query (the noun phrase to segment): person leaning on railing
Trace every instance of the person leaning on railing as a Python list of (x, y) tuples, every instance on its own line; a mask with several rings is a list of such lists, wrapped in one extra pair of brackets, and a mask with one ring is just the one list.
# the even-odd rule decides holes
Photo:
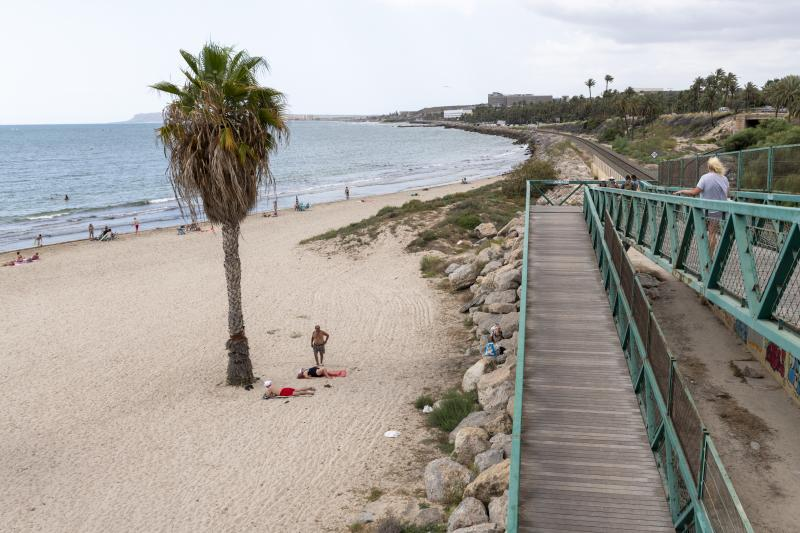
[[(696, 186), (692, 189), (687, 189), (676, 191), (675, 195), (696, 196), (700, 195), (702, 199), (723, 201), (727, 201), (728, 195), (729, 181), (725, 176), (726, 170), (721, 161), (716, 157), (712, 157), (707, 162), (708, 172), (701, 176)], [(720, 223), (722, 219), (722, 212), (711, 210), (706, 211), (706, 222), (709, 234), (709, 244), (712, 255), (715, 249), (720, 229)]]

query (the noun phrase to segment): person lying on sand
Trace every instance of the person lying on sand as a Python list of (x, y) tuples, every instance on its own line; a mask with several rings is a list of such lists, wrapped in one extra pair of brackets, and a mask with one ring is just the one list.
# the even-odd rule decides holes
[(302, 379), (322, 377), (328, 378), (339, 377), (346, 377), (347, 373), (346, 369), (336, 370), (329, 370), (321, 366), (314, 366), (307, 369), (302, 368), (298, 371), (297, 376), (298, 379)]
[(296, 388), (284, 387), (279, 389), (273, 386), (273, 382), (267, 379), (264, 383), (266, 390), (262, 399), (267, 399), (277, 397), (308, 396), (313, 395), (316, 389), (313, 387)]

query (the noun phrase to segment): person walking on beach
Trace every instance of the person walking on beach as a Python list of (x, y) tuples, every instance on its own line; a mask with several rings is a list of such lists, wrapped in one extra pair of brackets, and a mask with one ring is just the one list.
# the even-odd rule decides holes
[(345, 188), (345, 192), (346, 200), (349, 200), (350, 196), (350, 193), (349, 186), (346, 186)]
[(65, 194), (64, 201), (69, 201), (69, 196)]
[(311, 344), (316, 364), (321, 366), (323, 363), (325, 351), (325, 345), (329, 338), (329, 334), (321, 329), (319, 325), (316, 325), (311, 337)]
[(277, 200), (274, 200), (273, 203), (273, 216), (277, 217), (278, 215), (278, 205)]
[(139, 233), (139, 225), (140, 225), (137, 217), (134, 217), (133, 221), (133, 225), (135, 229), (135, 234), (138, 235)]
[(89, 223), (88, 230), (89, 240), (94, 240), (94, 227), (92, 223)]
[(295, 202), (294, 209), (297, 211), (301, 210), (300, 209), (299, 197), (297, 195), (295, 198)]
[[(725, 177), (726, 169), (720, 160), (716, 157), (712, 157), (707, 161), (708, 173), (701, 176), (696, 186), (692, 189), (687, 189), (676, 191), (675, 195), (695, 196), (699, 196), (703, 199), (721, 201), (727, 201), (729, 184), (728, 178)], [(706, 213), (706, 223), (709, 235), (709, 243), (712, 254), (714, 253), (722, 219), (722, 211), (708, 210)]]

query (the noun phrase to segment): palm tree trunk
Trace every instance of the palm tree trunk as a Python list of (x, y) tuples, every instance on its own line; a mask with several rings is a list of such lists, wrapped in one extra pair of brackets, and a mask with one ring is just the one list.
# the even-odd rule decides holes
[(224, 266), (227, 284), (228, 306), (228, 327), (230, 337), (225, 346), (228, 352), (227, 381), (228, 385), (243, 386), (251, 384), (254, 380), (248, 342), (245, 333), (242, 307), (241, 290), (241, 265), (238, 248), (239, 228), (239, 223), (222, 225), (224, 260)]

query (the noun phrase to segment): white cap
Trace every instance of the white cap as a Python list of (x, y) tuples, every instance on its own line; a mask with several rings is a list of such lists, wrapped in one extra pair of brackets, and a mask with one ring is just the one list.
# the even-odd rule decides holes
[(272, 384), (272, 381), (270, 380), (265, 380), (264, 383), (265, 388), (269, 388)]

